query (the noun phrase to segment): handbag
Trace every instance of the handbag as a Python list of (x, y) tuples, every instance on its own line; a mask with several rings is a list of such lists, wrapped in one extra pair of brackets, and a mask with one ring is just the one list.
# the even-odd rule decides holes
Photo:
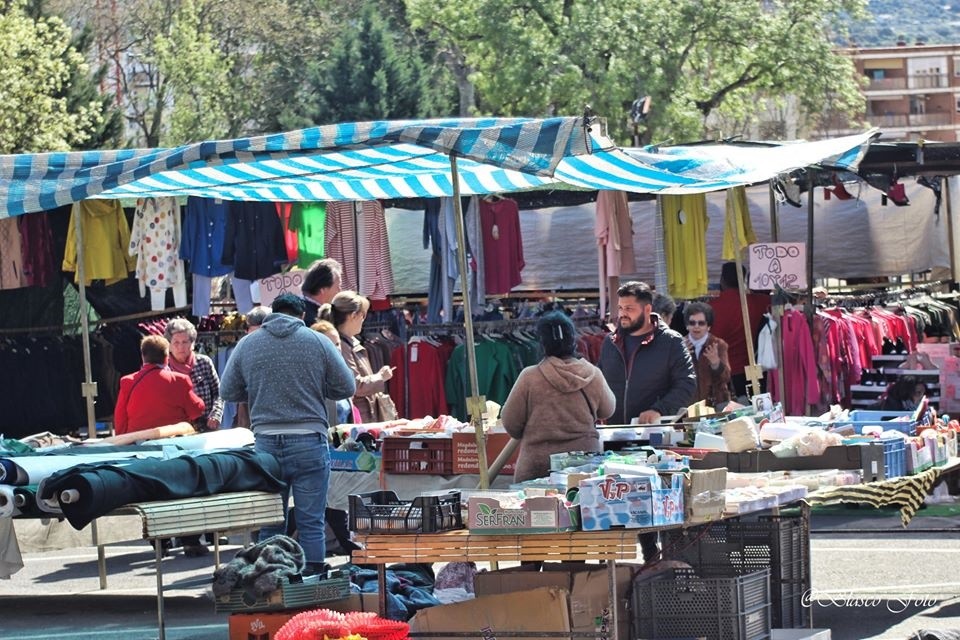
[(373, 398), (373, 403), (378, 420), (384, 422), (394, 420), (398, 418), (398, 413), (395, 405), (391, 397), (387, 393), (379, 392)]

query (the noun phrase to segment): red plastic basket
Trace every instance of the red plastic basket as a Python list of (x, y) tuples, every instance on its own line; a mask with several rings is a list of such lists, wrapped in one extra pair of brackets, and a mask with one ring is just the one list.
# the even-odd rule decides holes
[(387, 473), (408, 474), (452, 475), (454, 458), (452, 438), (387, 437), (382, 440), (381, 448), (382, 458), (381, 462), (382, 470)]

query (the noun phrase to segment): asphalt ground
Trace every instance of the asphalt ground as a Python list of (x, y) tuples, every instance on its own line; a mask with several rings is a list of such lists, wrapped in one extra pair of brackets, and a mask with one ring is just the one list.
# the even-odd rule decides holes
[[(813, 588), (807, 598), (816, 628), (830, 628), (834, 640), (915, 639), (920, 629), (960, 630), (960, 507), (939, 509), (929, 516), (922, 512), (907, 529), (901, 528), (897, 512), (839, 508), (814, 512), (811, 551)], [(25, 568), (7, 580), (0, 580), (0, 639), (35, 640), (136, 640), (157, 638), (156, 578), (153, 568), (153, 550), (144, 541), (107, 546), (107, 589), (100, 590), (94, 546), (24, 553)], [(215, 614), (209, 584), (214, 566), (213, 555), (190, 559), (177, 550), (163, 561), (167, 639), (174, 640), (228, 639), (227, 614)], [(235, 544), (222, 547), (222, 561), (228, 561), (241, 546)], [(336, 557), (334, 563), (346, 562), (346, 557)]]

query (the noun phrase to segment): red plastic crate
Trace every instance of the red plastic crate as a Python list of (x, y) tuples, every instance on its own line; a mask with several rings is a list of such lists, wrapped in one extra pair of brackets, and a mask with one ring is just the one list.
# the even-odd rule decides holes
[(402, 437), (387, 437), (382, 440), (381, 451), (382, 457), (381, 462), (382, 470), (387, 473), (414, 474), (452, 475), (454, 459), (452, 438)]

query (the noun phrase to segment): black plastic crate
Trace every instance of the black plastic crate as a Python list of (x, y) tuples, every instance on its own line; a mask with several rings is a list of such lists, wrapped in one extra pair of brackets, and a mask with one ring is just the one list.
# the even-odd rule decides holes
[(809, 532), (801, 517), (764, 516), (755, 521), (730, 520), (706, 524), (700, 527), (662, 532), (664, 558), (683, 561), (691, 565), (700, 575), (718, 577), (742, 575), (769, 568), (772, 599), (771, 617), (774, 628), (800, 628), (808, 626), (809, 610), (803, 606), (803, 595), (810, 587)]
[(644, 579), (642, 575), (634, 579), (631, 599), (632, 615), (632, 637), (637, 639), (702, 638), (709, 640), (767, 640), (770, 636), (770, 591), (768, 570), (730, 577), (700, 577), (691, 569), (667, 570), (650, 579)]
[(401, 500), (394, 491), (377, 491), (349, 496), (349, 526), (351, 531), (362, 533), (433, 533), (463, 528), (461, 509), (460, 491), (453, 491), (426, 493), (412, 500)]

